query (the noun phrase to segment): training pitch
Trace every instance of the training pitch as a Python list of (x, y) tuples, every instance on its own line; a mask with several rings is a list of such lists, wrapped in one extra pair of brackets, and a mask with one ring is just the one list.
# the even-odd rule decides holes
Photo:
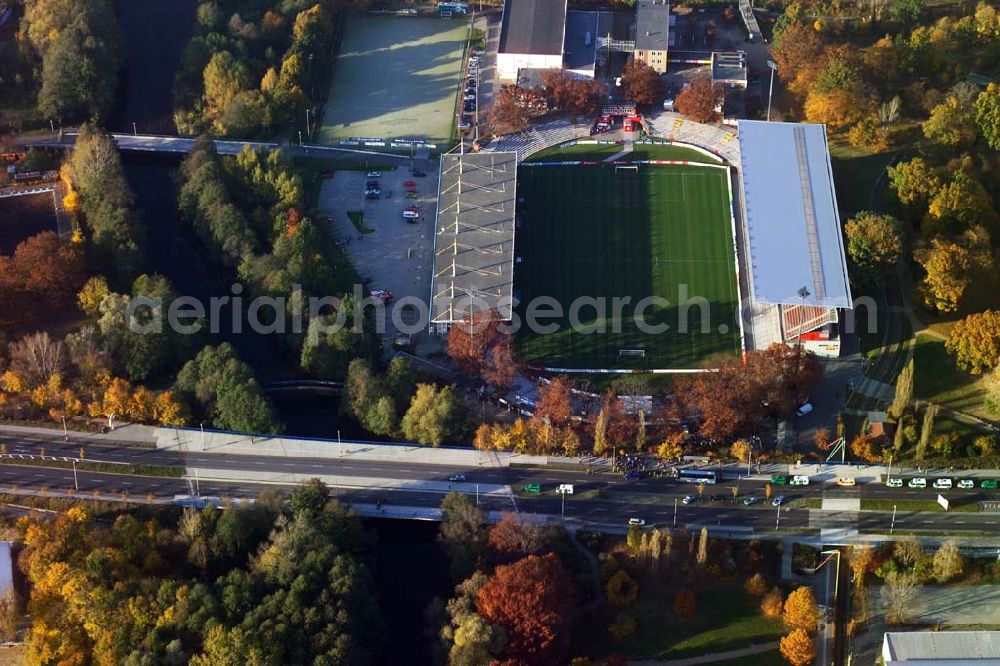
[(467, 20), (352, 15), (346, 24), (340, 52), (336, 60), (333, 82), (319, 136), (322, 144), (350, 138), (414, 138), (442, 142), (449, 141), (455, 119), (456, 99), (464, 72), (463, 56), (469, 29)]
[[(611, 164), (573, 166), (520, 166), (518, 174), (518, 198), (522, 219), (517, 238), (517, 256), (521, 257), (515, 276), (523, 322), (526, 304), (535, 297), (551, 296), (562, 305), (564, 317), (555, 320), (560, 330), (549, 335), (522, 330), (519, 341), (521, 359), (532, 366), (581, 369), (680, 369), (705, 367), (714, 356), (739, 354), (739, 304), (727, 169), (693, 165), (639, 166), (637, 171), (620, 170)], [(607, 298), (607, 317), (598, 317), (593, 307), (582, 307), (579, 321), (592, 324), (604, 319), (609, 332), (586, 333), (570, 330), (569, 306), (580, 297)], [(640, 300), (654, 295), (670, 302), (654, 304), (645, 311), (646, 324), (670, 326), (664, 333), (645, 333), (635, 324), (636, 307)], [(632, 299), (624, 309), (620, 333), (612, 331), (612, 297)], [(684, 315), (678, 307), (685, 294), (688, 301), (703, 297), (710, 308), (689, 307)]]

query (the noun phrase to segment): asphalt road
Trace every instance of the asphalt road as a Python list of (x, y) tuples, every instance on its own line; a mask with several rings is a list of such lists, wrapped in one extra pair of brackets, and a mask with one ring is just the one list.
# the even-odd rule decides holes
[[(695, 486), (664, 477), (627, 480), (618, 474), (557, 469), (545, 467), (476, 467), (363, 460), (336, 457), (330, 458), (279, 457), (192, 452), (182, 455), (178, 452), (116, 445), (105, 446), (87, 445), (84, 450), (85, 460), (154, 465), (197, 467), (207, 469), (316, 474), (393, 479), (404, 481), (447, 481), (450, 475), (464, 474), (469, 484), (508, 484), (515, 488), (531, 483), (541, 484), (545, 490), (562, 483), (573, 484), (575, 492), (600, 491), (650, 495), (668, 500), (698, 493)], [(842, 488), (829, 483), (799, 487), (772, 486), (773, 495), (782, 495), (789, 501), (801, 498), (851, 498), (897, 500), (935, 500), (938, 492), (932, 489), (889, 488), (878, 483), (862, 483), (852, 488)], [(80, 444), (37, 440), (4, 436), (0, 440), (10, 454), (39, 454), (43, 447), (47, 456), (80, 457)], [(753, 495), (763, 501), (765, 480), (726, 480), (705, 488), (703, 502), (716, 495), (731, 500), (733, 485), (738, 485), (740, 499)], [(944, 493), (953, 501), (1000, 501), (1000, 491), (962, 490), (953, 489)]]

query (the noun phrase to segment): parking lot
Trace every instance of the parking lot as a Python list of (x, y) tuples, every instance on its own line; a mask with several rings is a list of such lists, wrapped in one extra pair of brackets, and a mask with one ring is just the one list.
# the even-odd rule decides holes
[[(392, 293), (396, 302), (409, 295), (428, 303), (433, 246), (433, 227), (436, 214), (437, 161), (416, 160), (416, 168), (427, 175), (418, 178), (406, 167), (382, 171), (379, 178), (369, 178), (365, 171), (336, 171), (332, 177), (323, 182), (319, 200), (320, 214), (331, 224), (335, 237), (364, 281), (366, 290), (385, 289)], [(381, 192), (379, 199), (370, 199), (365, 197), (366, 185), (371, 180), (378, 180)], [(419, 208), (420, 219), (415, 223), (406, 223), (403, 218), (403, 210), (412, 207)], [(384, 340), (391, 342), (395, 334), (395, 329), (388, 320)], [(415, 313), (410, 309), (402, 319), (408, 323), (416, 320)], [(355, 224), (348, 213), (361, 213), (360, 224)], [(415, 190), (415, 195), (407, 196), (407, 189)]]

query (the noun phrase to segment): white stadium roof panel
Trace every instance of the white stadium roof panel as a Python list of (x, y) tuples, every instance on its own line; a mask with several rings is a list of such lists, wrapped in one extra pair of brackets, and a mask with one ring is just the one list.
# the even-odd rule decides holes
[(744, 213), (746, 224), (753, 300), (757, 303), (807, 305), (830, 308), (851, 308), (852, 301), (825, 129), (823, 125), (740, 120), (738, 126)]

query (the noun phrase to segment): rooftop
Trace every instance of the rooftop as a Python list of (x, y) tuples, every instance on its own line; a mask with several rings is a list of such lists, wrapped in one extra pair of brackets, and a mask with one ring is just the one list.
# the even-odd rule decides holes
[(614, 15), (610, 12), (592, 11), (568, 11), (567, 16), (563, 54), (563, 66), (565, 70), (582, 71), (593, 71), (596, 66), (598, 37), (605, 37), (613, 32)]
[(563, 46), (566, 21), (567, 0), (506, 0), (504, 6), (499, 47), (499, 53), (543, 55), (561, 55)]
[(744, 214), (749, 252), (751, 297), (755, 303), (814, 306), (826, 308), (852, 308), (852, 302), (825, 127), (821, 125), (740, 120), (738, 126)]
[(636, 33), (635, 46), (636, 50), (667, 51), (669, 43), (670, 8), (668, 0), (636, 0)]
[(503, 320), (509, 320), (512, 312), (515, 198), (516, 194), (516, 152), (484, 152), (480, 153), (449, 153), (442, 156), (435, 238), (435, 251), (431, 298), (431, 322), (436, 323), (452, 323), (461, 321), (475, 310), (496, 309)]
[(747, 82), (747, 54), (742, 51), (734, 52), (712, 52), (712, 78), (714, 82), (741, 86), (746, 88)]
[(888, 666), (1000, 666), (1000, 631), (944, 631), (942, 632), (893, 632), (885, 634), (882, 653)]

